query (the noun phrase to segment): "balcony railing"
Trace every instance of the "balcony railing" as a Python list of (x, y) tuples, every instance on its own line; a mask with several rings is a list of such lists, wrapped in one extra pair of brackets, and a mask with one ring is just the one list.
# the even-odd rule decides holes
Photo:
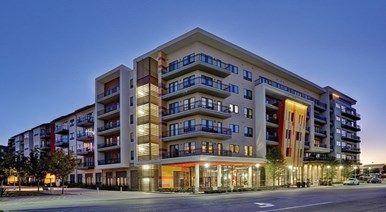
[(320, 144), (316, 144), (315, 142), (314, 147), (325, 148), (327, 148), (327, 144), (324, 143)]
[(298, 91), (289, 87), (276, 82), (261, 76), (255, 81), (255, 85), (258, 85), (264, 83), (284, 91), (300, 97), (314, 102), (315, 104), (316, 105), (326, 109), (327, 105), (328, 104), (323, 103), (316, 99), (308, 95)]
[(171, 137), (186, 134), (197, 132), (204, 132), (213, 133), (221, 135), (231, 135), (231, 129), (227, 128), (220, 127), (220, 128), (216, 126), (210, 126), (204, 125), (198, 124), (200, 125), (189, 126), (191, 127), (178, 128), (174, 130), (165, 131), (163, 134), (163, 137)]
[(360, 126), (355, 124), (354, 122), (342, 121), (341, 123), (342, 127), (345, 127), (350, 129), (357, 130), (357, 131), (361, 130)]
[(347, 147), (342, 147), (341, 151), (345, 152), (354, 153), (360, 153), (360, 148), (355, 148), (349, 147), (345, 146)]
[(114, 164), (119, 163), (121, 162), (120, 158), (115, 158), (117, 159), (112, 159), (98, 160), (98, 165), (103, 165)]
[(269, 117), (271, 116), (267, 117), (266, 119), (268, 122), (278, 124), (278, 119), (277, 118)]
[(278, 137), (276, 136), (271, 135), (267, 135), (266, 138), (266, 140), (278, 142)]
[(324, 117), (318, 114), (314, 114), (314, 118), (325, 121), (327, 121), (326, 117)]
[(98, 111), (97, 114), (99, 116), (113, 111), (118, 110), (119, 110), (119, 105), (120, 107), (119, 103), (116, 103), (116, 104), (106, 107), (103, 109)]
[(304, 161), (328, 161), (331, 159), (327, 157), (322, 156), (324, 157), (309, 156), (305, 156), (304, 159)]
[(56, 139), (55, 146), (64, 147), (68, 146), (69, 144), (69, 140), (64, 138), (60, 138), (62, 139)]
[(324, 130), (319, 129), (315, 129), (314, 132), (318, 134), (327, 135), (327, 132)]
[(200, 149), (181, 150), (179, 151), (169, 152), (162, 154), (163, 158), (168, 158), (185, 157), (201, 155), (224, 156), (227, 157), (247, 157), (249, 156), (244, 156), (243, 154), (232, 152), (228, 150), (224, 150), (212, 149), (211, 150), (207, 149), (203, 149), (199, 148)]
[(182, 105), (174, 108), (170, 108), (163, 112), (163, 116), (166, 116), (175, 114), (180, 113), (186, 111), (192, 110), (198, 108), (203, 108), (212, 111), (214, 111), (226, 113), (230, 113), (229, 108), (228, 106), (219, 106), (212, 103), (213, 104), (208, 104), (207, 102), (199, 100), (199, 101), (194, 102), (189, 104)]
[(97, 95), (97, 99), (100, 99), (113, 94), (118, 92), (120, 89), (119, 85), (115, 87), (114, 87), (103, 92)]
[(77, 140), (81, 141), (85, 140), (89, 140), (94, 138), (94, 133), (92, 132), (78, 132), (77, 136)]
[(56, 125), (55, 128), (55, 134), (67, 134), (69, 132), (69, 128), (67, 124), (63, 124), (59, 125)]
[(341, 108), (341, 113), (350, 115), (359, 119), (361, 118), (360, 114), (355, 111), (355, 110), (347, 108), (343, 108), (342, 110)]
[(98, 144), (98, 148), (103, 148), (115, 146), (119, 146), (119, 143), (117, 142), (113, 142), (111, 143), (106, 143)]
[(94, 162), (82, 162), (84, 163), (79, 163), (78, 166), (78, 168), (83, 168), (87, 169), (90, 168), (94, 168), (95, 166)]
[(46, 131), (41, 131), (40, 136), (40, 138), (44, 139), (45, 138), (50, 138), (50, 133), (44, 132)]
[(360, 137), (355, 135), (349, 134), (345, 134), (347, 135), (341, 135), (341, 138), (344, 139), (352, 140), (356, 141), (360, 141)]
[(98, 132), (101, 132), (116, 128), (120, 127), (120, 123), (118, 122), (113, 122), (115, 123), (105, 125), (98, 128)]
[(193, 56), (188, 56), (183, 59), (183, 60), (176, 63), (170, 63), (167, 68), (163, 71), (162, 75), (165, 75), (169, 73), (175, 72), (184, 67), (195, 63), (202, 62), (206, 64), (210, 65), (223, 70), (223, 71), (227, 73), (229, 72), (230, 74), (230, 70), (228, 70), (231, 66), (231, 64), (227, 64), (223, 62), (208, 55), (201, 53), (200, 53)]
[(83, 155), (90, 154), (94, 152), (93, 148), (91, 148), (85, 147), (87, 148), (83, 148), (77, 149), (77, 154), (79, 155)]
[(229, 93), (229, 86), (225, 84), (224, 85), (221, 81), (219, 82), (211, 80), (209, 80), (206, 78), (198, 77), (196, 77), (178, 84), (169, 86), (166, 90), (166, 91), (167, 92), (162, 94), (165, 95), (177, 92), (187, 88), (192, 87), (196, 85), (204, 85), (209, 87), (214, 88), (220, 91), (227, 92)]
[(79, 117), (77, 120), (77, 124), (78, 126), (91, 125), (94, 123), (94, 117), (90, 115), (84, 115), (86, 116)]

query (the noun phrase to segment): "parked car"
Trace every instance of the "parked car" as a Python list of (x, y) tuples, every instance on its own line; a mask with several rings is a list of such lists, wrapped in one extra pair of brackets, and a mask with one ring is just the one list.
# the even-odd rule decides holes
[(360, 183), (358, 179), (354, 178), (350, 178), (348, 179), (342, 183), (344, 184), (342, 185), (359, 185)]
[(382, 182), (380, 178), (372, 177), (374, 178), (372, 178), (367, 182), (370, 183), (381, 183)]

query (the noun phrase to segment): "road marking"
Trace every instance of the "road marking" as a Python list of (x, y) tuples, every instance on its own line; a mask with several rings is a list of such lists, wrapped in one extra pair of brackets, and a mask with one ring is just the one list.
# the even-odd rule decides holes
[(268, 203), (256, 203), (258, 202), (254, 203), (254, 204), (259, 205), (260, 208), (272, 207), (275, 205)]
[(277, 211), (288, 210), (292, 209), (301, 208), (315, 206), (329, 204), (333, 202), (324, 202), (322, 203), (309, 204), (307, 205), (295, 206), (283, 208), (274, 209), (262, 211), (260, 212), (270, 212)]

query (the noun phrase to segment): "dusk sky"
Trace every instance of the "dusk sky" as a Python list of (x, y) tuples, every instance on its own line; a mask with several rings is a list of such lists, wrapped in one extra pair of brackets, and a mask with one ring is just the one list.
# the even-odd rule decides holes
[(351, 0), (329, 1), (324, 0), (316, 1), (255, 1), (213, 1), (163, 1), (72, 0), (38, 1), (0, 0), (0, 93), (1, 97), (0, 112), (0, 144), (6, 144), (9, 137), (68, 113), (94, 102), (94, 79), (121, 64), (132, 67), (134, 58), (194, 28), (199, 27), (252, 52), (301, 76), (323, 87), (328, 85), (347, 94), (358, 101), (355, 107), (361, 115), (361, 159), (362, 163), (386, 163), (386, 140), (384, 135), (386, 128), (386, 112), (382, 109), (386, 104), (386, 13), (386, 1), (355, 1)]

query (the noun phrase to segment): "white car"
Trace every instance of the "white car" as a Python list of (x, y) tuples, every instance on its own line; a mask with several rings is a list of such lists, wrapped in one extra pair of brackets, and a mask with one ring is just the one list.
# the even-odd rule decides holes
[(350, 178), (348, 179), (342, 183), (344, 184), (342, 185), (359, 185), (360, 183), (358, 179), (354, 178)]

